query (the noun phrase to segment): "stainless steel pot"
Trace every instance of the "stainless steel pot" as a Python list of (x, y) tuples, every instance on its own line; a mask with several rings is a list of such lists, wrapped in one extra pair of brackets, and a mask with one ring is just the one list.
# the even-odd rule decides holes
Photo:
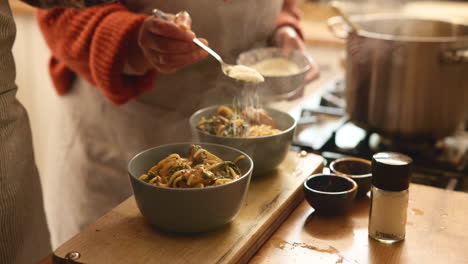
[(329, 18), (328, 24), (333, 33), (339, 37), (347, 39), (346, 77), (346, 111), (352, 121), (361, 127), (393, 137), (436, 139), (450, 135), (468, 118), (468, 25), (461, 25), (448, 22), (411, 18), (393, 14), (374, 14), (351, 17), (352, 21), (358, 24), (363, 29), (358, 32), (353, 31), (338, 17)]

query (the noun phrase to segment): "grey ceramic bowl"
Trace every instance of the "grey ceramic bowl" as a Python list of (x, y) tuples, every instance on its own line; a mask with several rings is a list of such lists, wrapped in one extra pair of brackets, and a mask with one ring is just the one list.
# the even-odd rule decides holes
[(326, 215), (340, 215), (346, 213), (351, 208), (357, 192), (357, 184), (351, 178), (334, 174), (316, 174), (306, 178), (308, 179), (304, 182), (303, 189), (305, 198), (308, 202), (315, 210), (317, 214)]
[(201, 232), (211, 230), (230, 222), (238, 213), (243, 203), (250, 181), (253, 167), (253, 163), (250, 157), (241, 151), (226, 146), (203, 143), (196, 143), (224, 160), (232, 161), (241, 154), (247, 157), (240, 161), (239, 165), (243, 174), (239, 179), (222, 185), (210, 187), (184, 189), (160, 187), (149, 184), (137, 178), (158, 162), (172, 153), (177, 153), (183, 157), (187, 157), (190, 143), (180, 143), (160, 146), (143, 151), (132, 158), (128, 165), (128, 170), (136, 202), (141, 212), (151, 224), (162, 230), (173, 232)]
[(352, 178), (358, 185), (357, 198), (365, 198), (367, 193), (370, 189), (372, 179), (371, 168), (371, 161), (364, 159), (352, 157), (347, 157), (335, 160), (330, 164), (330, 168), (332, 172), (339, 175), (346, 176)]
[(270, 136), (246, 138), (241, 138), (223, 137), (209, 134), (196, 128), (197, 123), (204, 117), (210, 117), (216, 114), (218, 106), (204, 108), (194, 113), (190, 118), (190, 124), (194, 137), (200, 142), (209, 142), (229, 146), (246, 152), (252, 159), (254, 163), (254, 176), (259, 175), (263, 175), (277, 168), (285, 158), (291, 145), (296, 126), (296, 120), (289, 114), (272, 108), (264, 107), (276, 123), (276, 127), (283, 132)]
[(243, 64), (241, 65), (251, 66), (266, 59), (277, 58), (284, 58), (293, 62), (299, 66), (300, 70), (298, 73), (284, 76), (264, 76), (266, 80), (262, 83), (256, 84), (256, 88), (260, 97), (275, 98), (279, 98), (286, 97), (304, 86), (304, 79), (311, 66), (310, 67), (311, 58), (300, 51), (293, 51), (286, 53), (279, 48), (271, 47), (264, 48), (259, 48), (247, 51), (240, 54), (237, 60), (237, 64)]

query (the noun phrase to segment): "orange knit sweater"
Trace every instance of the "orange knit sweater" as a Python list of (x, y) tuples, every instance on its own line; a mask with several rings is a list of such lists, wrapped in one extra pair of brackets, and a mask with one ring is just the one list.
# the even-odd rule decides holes
[[(68, 9), (38, 10), (38, 17), (39, 26), (52, 53), (49, 65), (51, 77), (58, 94), (63, 95), (70, 89), (77, 74), (98, 88), (107, 99), (116, 104), (122, 104), (148, 90), (152, 88), (158, 73), (154, 70), (140, 76), (133, 76), (124, 74), (123, 69), (125, 62), (125, 56), (129, 48), (129, 39), (136, 38), (139, 27), (147, 15), (130, 12), (122, 4), (111, 4), (109, 5), (97, 6), (81, 10)], [(299, 16), (295, 6), (295, 0), (285, 0), (282, 11), (278, 18), (277, 25), (290, 25), (296, 28), (302, 37), (298, 24)]]

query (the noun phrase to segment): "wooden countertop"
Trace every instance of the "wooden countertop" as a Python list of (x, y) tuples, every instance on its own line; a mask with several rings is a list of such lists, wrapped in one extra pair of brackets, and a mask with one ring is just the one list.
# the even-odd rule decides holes
[[(408, 210), (407, 233), (405, 241), (390, 245), (380, 243), (369, 238), (367, 232), (369, 204), (369, 199), (357, 200), (350, 213), (344, 216), (332, 217), (323, 217), (315, 215), (311, 207), (303, 201), (251, 259), (249, 263), (255, 264), (264, 263), (318, 263), (331, 264), (348, 263), (355, 264), (374, 263), (378, 264), (393, 263), (405, 264), (422, 263), (468, 263), (468, 233), (466, 232), (468, 215), (468, 194), (435, 188), (416, 184), (411, 184), (410, 189), (410, 200)], [(122, 218), (122, 205), (119, 209), (108, 214), (107, 217)], [(43, 264), (56, 263), (51, 255)], [(182, 263), (175, 258), (173, 263)], [(128, 201), (124, 207), (128, 208)]]
[(312, 209), (306, 202), (302, 203), (263, 246), (252, 259), (250, 263), (331, 263), (351, 263), (355, 264), (374, 263), (378, 264), (393, 263), (405, 264), (422, 263), (468, 263), (468, 235), (466, 231), (468, 223), (468, 194), (446, 190), (420, 185), (412, 184), (410, 188), (410, 200), (408, 210), (407, 232), (406, 239), (402, 242), (391, 245), (383, 244), (369, 238), (367, 233), (369, 204), (369, 199), (357, 201), (351, 213), (341, 217), (321, 217), (314, 214)]

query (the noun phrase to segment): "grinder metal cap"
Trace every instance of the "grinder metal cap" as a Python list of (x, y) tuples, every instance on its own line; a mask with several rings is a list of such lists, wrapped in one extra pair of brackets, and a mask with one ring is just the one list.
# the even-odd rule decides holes
[(394, 152), (381, 152), (374, 155), (372, 159), (372, 184), (380, 189), (388, 191), (402, 191), (408, 189), (409, 185), (410, 178), (413, 160), (409, 157), (403, 154)]

